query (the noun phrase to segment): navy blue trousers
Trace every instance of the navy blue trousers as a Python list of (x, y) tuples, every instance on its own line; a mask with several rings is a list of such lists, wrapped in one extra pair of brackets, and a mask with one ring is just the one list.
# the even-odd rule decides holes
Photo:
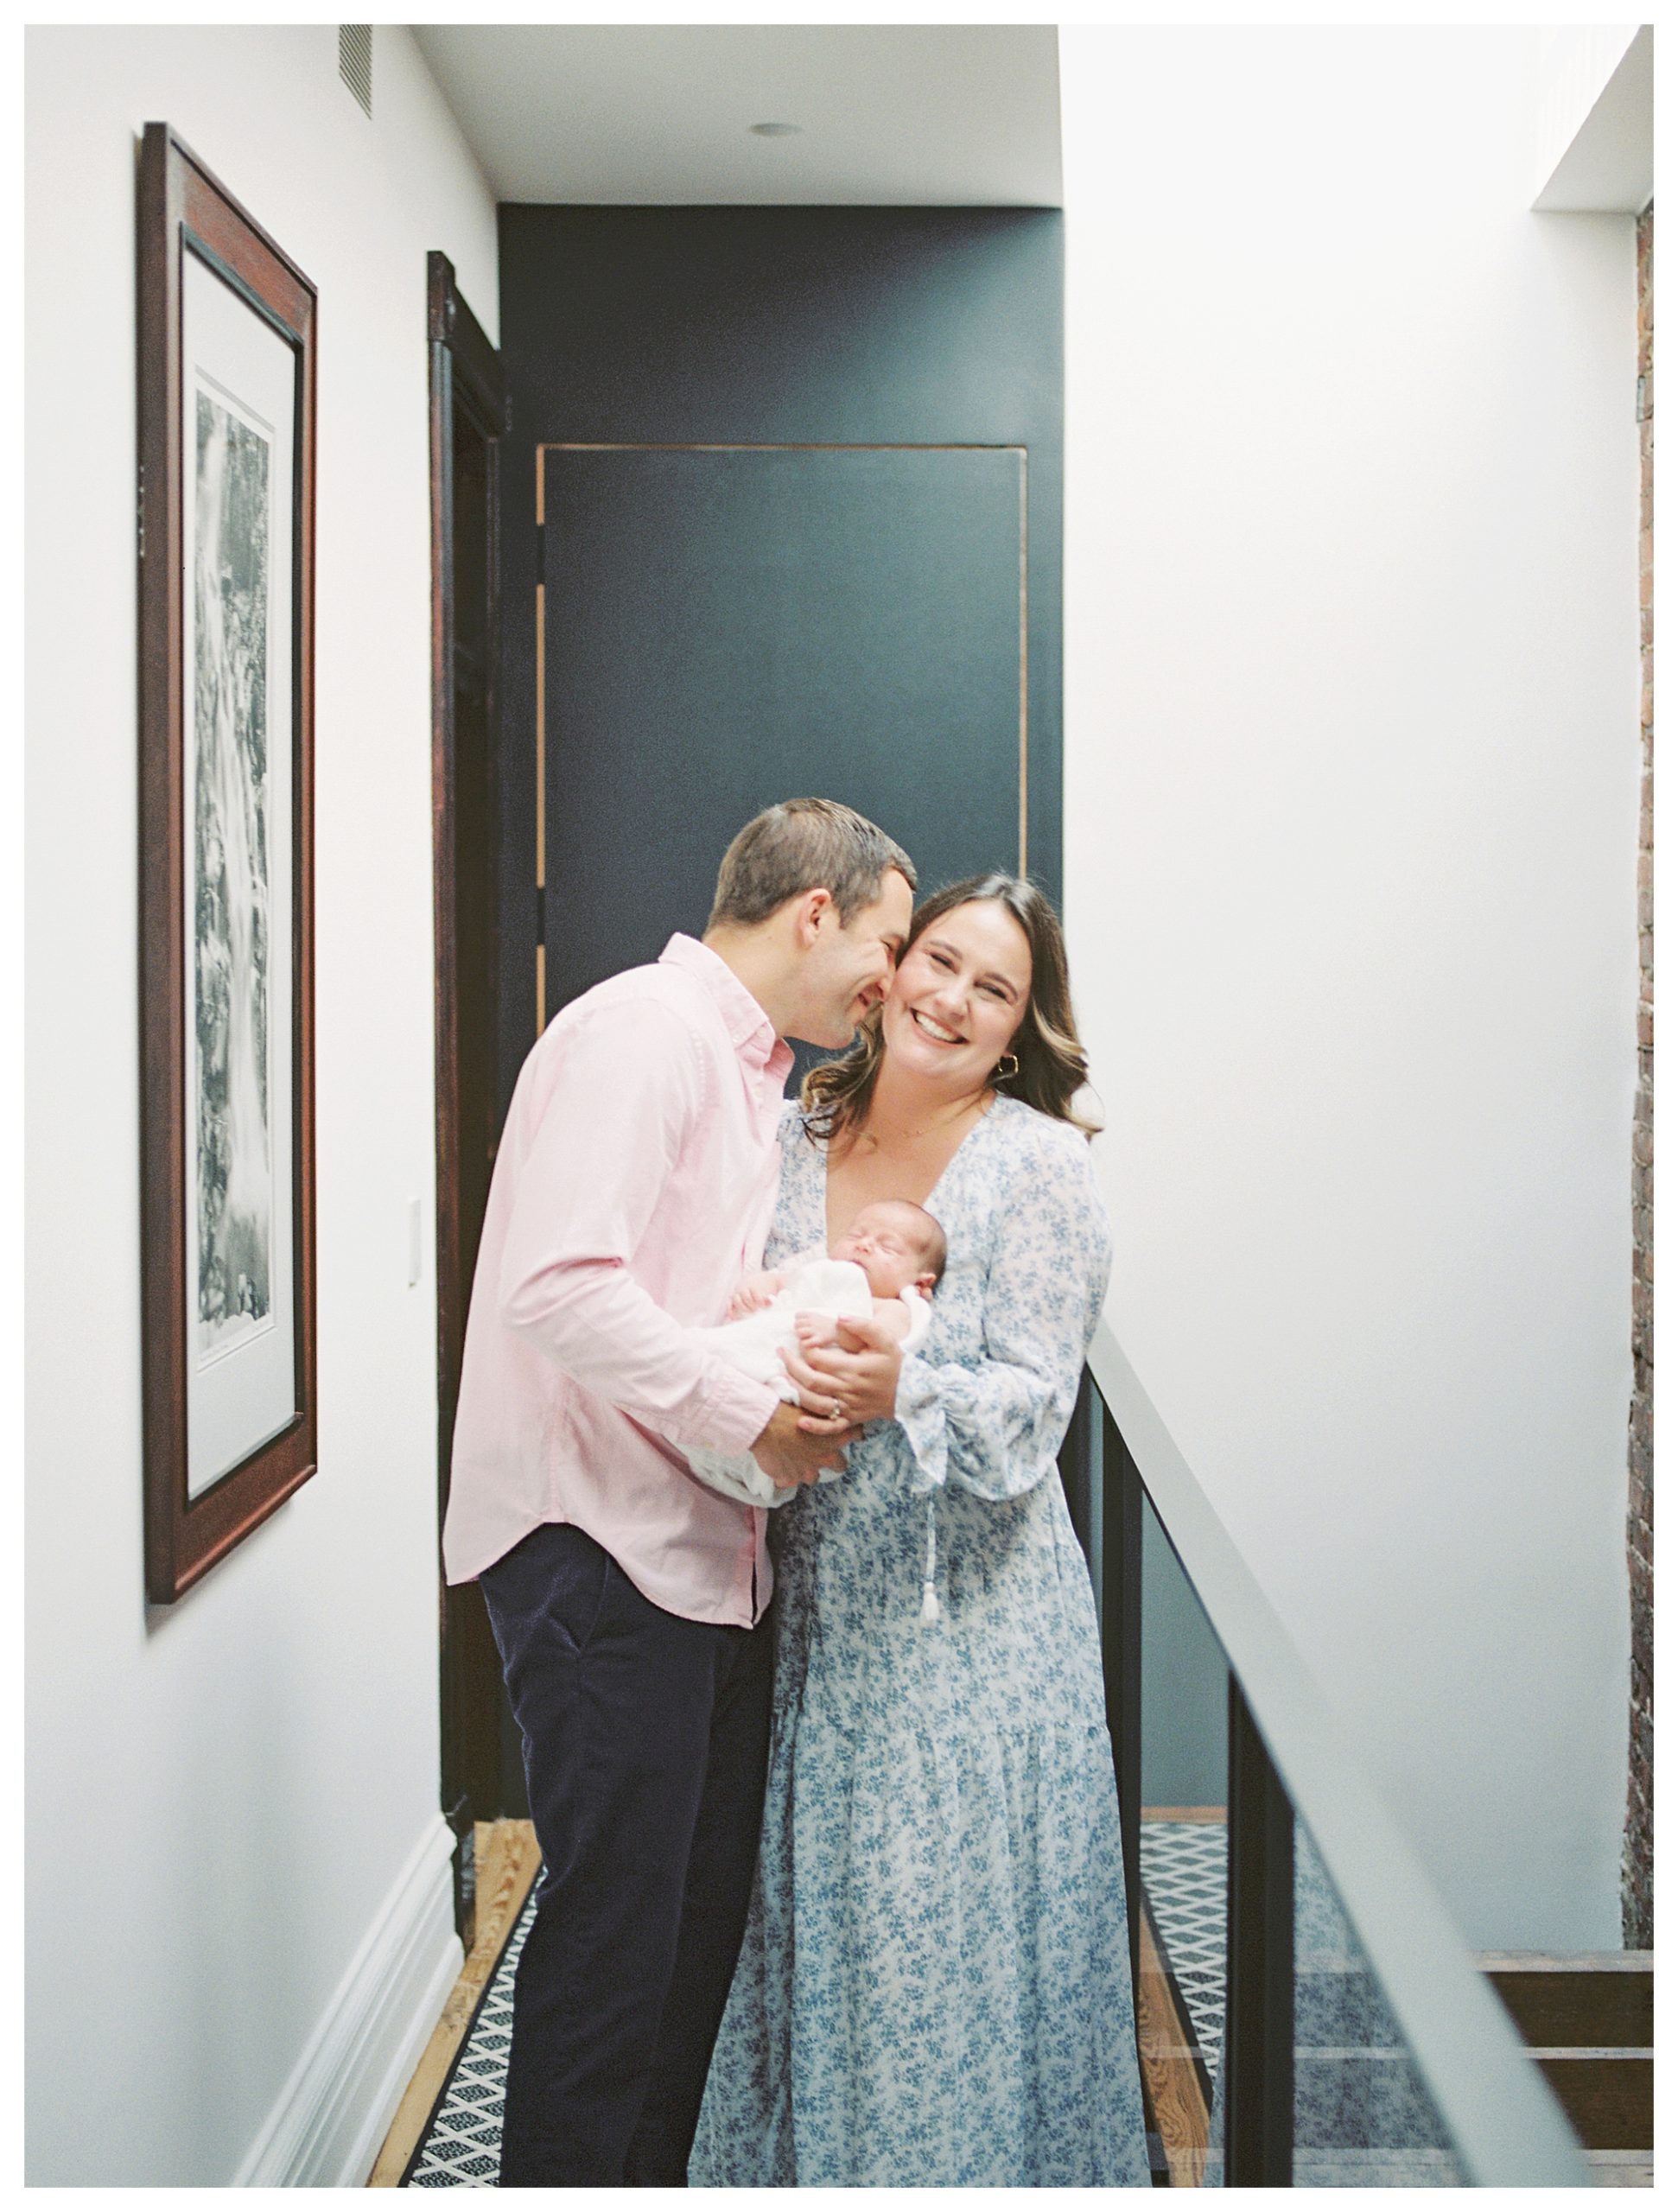
[(518, 1967), (499, 2185), (683, 2186), (709, 2061), (743, 1933), (757, 1852), (766, 1776), (772, 1652), (767, 1619), (753, 1630), (688, 1621), (651, 1605), (601, 1545), (572, 1525), (540, 1526), (480, 1577), (523, 1742), (530, 1807), (545, 1864), (535, 1916)]

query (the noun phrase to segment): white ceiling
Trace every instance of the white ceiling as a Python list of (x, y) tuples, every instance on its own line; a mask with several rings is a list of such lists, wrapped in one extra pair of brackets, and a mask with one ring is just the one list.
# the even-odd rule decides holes
[[(1061, 192), (1057, 35), (1051, 26), (427, 25), (412, 27), (435, 78), (500, 200), (620, 204), (1059, 205)], [(759, 122), (798, 124), (798, 135), (765, 138), (750, 130)]]
[(1553, 95), (1541, 111), (1547, 124), (1561, 117), (1565, 144), (1547, 147), (1535, 207), (1542, 211), (1641, 213), (1654, 193), (1654, 64), (1652, 25), (1552, 31), (1541, 69), (1551, 80), (1543, 88)]

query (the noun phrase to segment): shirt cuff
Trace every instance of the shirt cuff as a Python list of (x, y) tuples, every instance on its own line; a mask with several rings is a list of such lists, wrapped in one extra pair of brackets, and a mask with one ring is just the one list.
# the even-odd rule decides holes
[(940, 1403), (940, 1387), (937, 1371), (923, 1359), (911, 1355), (901, 1361), (893, 1415), (904, 1429), (915, 1463), (908, 1485), (913, 1494), (920, 1494), (944, 1485), (948, 1471), (948, 1427)]
[(747, 1452), (765, 1429), (782, 1399), (772, 1386), (759, 1382), (719, 1361), (714, 1363), (715, 1380), (698, 1402), (691, 1416), (681, 1423), (679, 1433), (671, 1427), (672, 1440), (683, 1446), (696, 1446), (731, 1457)]

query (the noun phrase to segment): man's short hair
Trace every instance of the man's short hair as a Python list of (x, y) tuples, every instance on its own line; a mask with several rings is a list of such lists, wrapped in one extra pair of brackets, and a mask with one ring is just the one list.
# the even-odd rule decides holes
[(830, 891), (842, 926), (878, 898), (886, 871), (895, 868), (913, 889), (917, 881), (912, 864), (902, 849), (874, 824), (842, 804), (815, 797), (780, 802), (760, 813), (735, 836), (722, 860), (708, 928), (725, 924), (752, 925), (766, 920), (788, 900), (818, 887)]

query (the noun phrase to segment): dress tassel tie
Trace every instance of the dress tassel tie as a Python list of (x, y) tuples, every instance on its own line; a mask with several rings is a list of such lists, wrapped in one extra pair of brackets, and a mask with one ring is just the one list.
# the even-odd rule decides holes
[(936, 1522), (934, 1494), (929, 1493), (927, 1498), (927, 1538), (925, 1567), (920, 1616), (921, 1622), (925, 1626), (936, 1623), (940, 1616), (940, 1607), (936, 1588)]

